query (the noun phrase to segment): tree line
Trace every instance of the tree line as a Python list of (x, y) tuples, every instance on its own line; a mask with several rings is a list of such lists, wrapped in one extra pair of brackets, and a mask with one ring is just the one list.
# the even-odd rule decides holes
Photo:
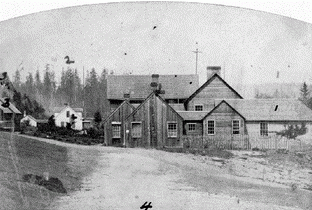
[(60, 81), (57, 83), (55, 76), (55, 73), (49, 64), (46, 64), (42, 73), (37, 69), (35, 75), (29, 72), (23, 83), (22, 81), (20, 71), (17, 69), (13, 77), (13, 84), (18, 93), (14, 95), (13, 99), (18, 109), (39, 118), (50, 117), (53, 113), (53, 108), (62, 106), (66, 103), (73, 107), (84, 108), (84, 117), (93, 117), (96, 112), (99, 112), (103, 117), (107, 116), (109, 111), (108, 106), (107, 93), (107, 79), (108, 70), (104, 68), (99, 76), (94, 68), (86, 72), (85, 85), (76, 69), (69, 67), (66, 70), (62, 69)]

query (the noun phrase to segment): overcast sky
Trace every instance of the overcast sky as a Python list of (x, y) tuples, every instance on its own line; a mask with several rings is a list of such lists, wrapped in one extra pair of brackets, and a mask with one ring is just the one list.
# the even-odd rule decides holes
[[(76, 61), (73, 67), (77, 68), (81, 76), (83, 65), (86, 70), (95, 67), (99, 74), (104, 67), (118, 74), (130, 72), (134, 74), (149, 74), (153, 73), (168, 74), (190, 74), (195, 73), (195, 55), (192, 51), (198, 48), (203, 53), (199, 53), (198, 72), (202, 83), (206, 78), (206, 65), (220, 65), (227, 81), (231, 84), (239, 83), (296, 82), (308, 81), (312, 76), (312, 51), (311, 4), (303, 1), (276, 3), (269, 2), (248, 4), (243, 1), (236, 1), (235, 6), (241, 5), (282, 14), (294, 18), (310, 22), (308, 23), (282, 16), (253, 10), (207, 4), (162, 2), (113, 3), (67, 8), (38, 13), (8, 20), (9, 18), (44, 10), (86, 3), (86, 1), (68, 1), (64, 2), (56, 1), (44, 3), (33, 1), (23, 4), (18, 1), (6, 1), (0, 0), (0, 20), (7, 20), (0, 23), (0, 65), (3, 70), (9, 72), (11, 76), (16, 69), (24, 67), (23, 74), (30, 72), (34, 73), (38, 67), (42, 71), (46, 63), (52, 64), (59, 78), (61, 68), (67, 68), (63, 57), (67, 55)], [(279, 71), (279, 78), (275, 77)]]

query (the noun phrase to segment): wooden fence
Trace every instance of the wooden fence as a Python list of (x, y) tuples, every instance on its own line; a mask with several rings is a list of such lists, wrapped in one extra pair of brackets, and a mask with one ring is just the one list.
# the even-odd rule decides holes
[(277, 136), (265, 136), (267, 137), (262, 136), (240, 135), (213, 135), (209, 136), (193, 135), (188, 136), (182, 136), (183, 143), (183, 147), (188, 148), (200, 149), (201, 148), (210, 148), (231, 149), (229, 150), (236, 149), (240, 149), (249, 150), (254, 148), (263, 149), (275, 149), (298, 150), (302, 150), (307, 146), (299, 140), (289, 139), (285, 137)]
[(12, 124), (13, 126), (12, 121), (0, 121), (0, 128), (7, 129), (8, 129), (12, 128)]

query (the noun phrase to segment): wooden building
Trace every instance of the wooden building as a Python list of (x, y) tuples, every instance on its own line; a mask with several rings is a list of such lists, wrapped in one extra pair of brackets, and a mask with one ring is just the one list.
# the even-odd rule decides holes
[(104, 127), (104, 144), (109, 146), (113, 145), (118, 146), (125, 146), (125, 133), (124, 126), (125, 118), (136, 108), (132, 105), (131, 105), (128, 99), (124, 99), (124, 101), (106, 118), (103, 123)]
[(3, 107), (2, 104), (6, 103), (6, 102), (5, 98), (0, 98), (0, 128), (5, 129), (11, 129), (13, 126), (12, 121), (13, 113), (16, 115), (14, 116), (16, 121), (15, 123), (20, 121), (20, 120), (23, 116), (21, 112), (11, 103), (9, 103), (9, 107)]
[(161, 84), (161, 89), (166, 90), (165, 94), (162, 95), (162, 98), (167, 102), (171, 104), (183, 104), (187, 99), (199, 86), (199, 80), (198, 75), (162, 75), (155, 74), (151, 75), (107, 75), (107, 99), (109, 100), (109, 104), (111, 112), (115, 110), (124, 100), (124, 94), (130, 94), (129, 102), (136, 107), (142, 103), (146, 98), (149, 94), (153, 92), (153, 87), (151, 87), (151, 83)]
[(147, 147), (160, 148), (166, 146), (182, 146), (181, 138), (183, 134), (183, 118), (161, 97), (154, 91), (144, 100), (142, 104), (135, 109), (126, 119), (125, 125), (126, 133), (126, 147)]
[(203, 119), (204, 128), (203, 133), (204, 136), (210, 135), (221, 136), (226, 136), (231, 137), (231, 135), (238, 135), (236, 134), (244, 135), (245, 131), (245, 118), (231, 106), (224, 100), (222, 100), (219, 104), (212, 109)]
[(305, 105), (300, 101), (296, 99), (248, 99), (240, 100), (230, 99), (226, 102), (245, 117), (245, 127), (246, 131), (245, 134), (252, 136), (265, 137), (269, 136), (276, 135), (291, 125), (301, 127), (303, 123), (307, 128), (307, 132), (312, 133), (312, 110)]
[(207, 67), (207, 72), (213, 72), (208, 75), (207, 81), (193, 93), (192, 93), (184, 103), (185, 109), (187, 111), (209, 111), (213, 109), (216, 105), (215, 103), (215, 99), (242, 99), (243, 97), (238, 93), (228, 84), (221, 78), (220, 74), (221, 68), (219, 67)]
[(191, 135), (196, 135), (196, 136), (205, 134), (204, 133), (203, 128), (203, 118), (209, 113), (206, 111), (177, 111), (179, 114), (183, 119), (183, 134), (186, 135), (190, 136)]
[[(245, 99), (220, 77), (220, 73), (221, 67), (209, 66), (207, 69), (207, 80), (201, 87), (194, 89), (199, 82), (195, 80), (195, 84), (187, 81), (195, 79), (192, 77), (189, 79), (180, 75), (168, 76), (163, 77), (156, 75), (152, 75), (152, 79), (146, 77), (127, 75), (128, 77), (120, 77), (120, 81), (108, 87), (109, 97), (112, 109), (118, 105), (118, 107), (110, 116), (106, 123), (105, 135), (106, 143), (111, 146), (115, 141), (128, 147), (150, 147), (157, 148), (167, 146), (183, 146), (182, 136), (198, 136), (209, 141), (223, 141), (232, 143), (244, 141), (242, 146), (236, 148), (247, 148), (246, 145), (253, 147), (252, 142), (249, 142), (250, 136), (256, 136), (255, 141), (259, 141), (272, 135), (280, 135), (288, 126), (292, 125), (300, 128), (304, 123), (307, 127), (308, 133), (312, 134), (312, 110), (307, 107), (300, 101), (293, 99)], [(121, 99), (120, 94), (124, 92), (130, 94), (129, 100), (120, 105)], [(113, 125), (120, 134), (112, 138)], [(160, 96), (159, 89), (164, 89)]]

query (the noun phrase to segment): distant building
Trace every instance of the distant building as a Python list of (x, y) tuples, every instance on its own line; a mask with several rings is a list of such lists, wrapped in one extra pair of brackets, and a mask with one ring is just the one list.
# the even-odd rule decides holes
[(41, 124), (47, 124), (48, 122), (48, 120), (46, 119), (37, 119), (31, 116), (31, 115), (27, 115), (23, 117), (20, 121), (22, 123), (28, 121), (29, 121), (29, 125), (34, 127), (38, 127)]
[(59, 127), (66, 127), (67, 123), (71, 123), (72, 121), (72, 115), (75, 115), (73, 116), (78, 117), (73, 121), (75, 122), (72, 127), (73, 129), (78, 130), (82, 130), (83, 128), (83, 123), (82, 115), (83, 109), (81, 108), (73, 108), (68, 105), (68, 104), (64, 104), (66, 105), (62, 107), (55, 107), (53, 110), (54, 115), (55, 119), (55, 125)]
[(8, 108), (1, 106), (5, 102), (4, 98), (0, 98), (0, 128), (7, 129), (13, 128), (12, 127), (12, 119), (13, 113), (15, 113), (15, 117), (18, 118), (22, 116), (22, 114), (11, 102)]

